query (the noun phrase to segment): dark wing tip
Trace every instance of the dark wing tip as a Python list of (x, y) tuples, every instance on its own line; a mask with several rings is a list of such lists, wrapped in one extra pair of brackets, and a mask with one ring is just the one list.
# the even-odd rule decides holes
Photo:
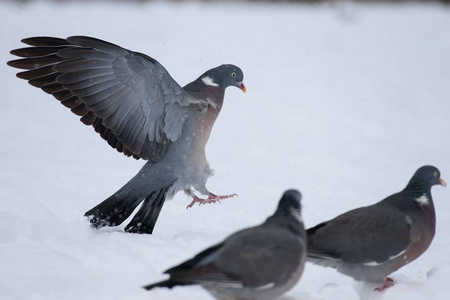
[(20, 49), (15, 49), (10, 51), (9, 53), (16, 56), (23, 57), (21, 54), (22, 54), (22, 50), (25, 48), (18, 48)]
[(11, 67), (21, 69), (28, 70), (30, 69), (29, 64), (25, 63), (24, 63), (23, 59), (15, 59), (17, 60), (12, 60), (7, 62), (7, 65)]
[(14, 64), (15, 60), (10, 60), (12, 61), (8, 61), (7, 64), (8, 66), (13, 67), (14, 67)]
[(67, 40), (65, 39), (50, 37), (45, 36), (41, 36), (39, 37), (33, 37), (22, 39), (21, 42), (28, 45), (33, 46), (58, 46), (67, 45), (69, 44)]
[(61, 62), (63, 59), (59, 57), (55, 54), (51, 55), (49, 55), (42, 57), (24, 58), (10, 61), (7, 63), (9, 66), (21, 69), (31, 70)]

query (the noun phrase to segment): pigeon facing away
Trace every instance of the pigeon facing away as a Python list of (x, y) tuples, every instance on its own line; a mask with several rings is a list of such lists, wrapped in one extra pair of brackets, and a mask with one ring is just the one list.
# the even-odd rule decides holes
[(217, 298), (222, 299), (273, 299), (281, 295), (293, 287), (301, 277), (306, 256), (306, 249), (305, 232), (301, 216), (301, 194), (296, 190), (288, 190), (283, 195), (275, 213), (259, 226), (242, 230), (228, 237), (224, 241), (205, 250), (189, 260), (166, 271), (171, 276), (167, 280), (143, 287), (148, 290), (158, 287), (164, 287), (171, 288), (175, 286), (190, 285), (201, 285)]
[[(193, 198), (193, 203), (211, 203), (234, 195), (218, 196), (208, 191), (205, 185), (207, 179), (212, 173), (205, 155), (205, 147), (216, 119), (222, 108), (225, 90), (229, 86), (237, 87), (245, 92), (242, 70), (234, 65), (222, 65), (206, 72), (197, 79), (182, 88), (169, 74), (161, 64), (150, 57), (95, 38), (80, 36), (73, 36), (66, 39), (47, 37), (35, 37), (22, 40), (25, 44), (32, 46), (11, 51), (12, 54), (23, 58), (7, 62), (9, 66), (27, 70), (16, 75), (52, 95), (79, 117), (84, 124), (91, 125), (112, 147), (128, 156), (148, 160), (137, 175), (110, 197), (86, 213), (93, 227), (116, 226), (125, 221), (140, 203), (145, 202), (124, 230), (135, 233), (152, 233), (153, 229), (165, 200), (173, 197), (178, 191), (183, 190)], [(208, 195), (207, 199), (198, 198), (193, 191)]]
[(340, 272), (360, 281), (379, 283), (384, 283), (378, 290), (382, 290), (394, 284), (393, 280), (385, 277), (414, 260), (424, 253), (431, 243), (435, 233), (435, 211), (431, 193), (431, 187), (438, 184), (446, 186), (445, 181), (441, 179), (439, 170), (431, 166), (423, 166), (416, 171), (404, 190), (389, 197), (373, 205), (352, 210), (337, 217), (307, 230), (308, 244), (308, 256), (307, 261), (324, 266), (336, 268)]

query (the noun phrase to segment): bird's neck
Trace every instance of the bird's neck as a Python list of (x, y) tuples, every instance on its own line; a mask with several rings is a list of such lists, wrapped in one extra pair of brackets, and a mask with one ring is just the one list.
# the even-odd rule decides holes
[[(411, 209), (410, 212), (412, 214), (417, 213), (422, 216), (426, 215), (427, 217), (425, 218), (428, 226), (433, 229), (433, 236), (434, 234), (434, 229), (436, 224), (436, 220), (435, 209), (431, 193), (431, 187), (428, 185), (415, 181), (417, 182), (410, 182), (404, 190), (404, 194), (408, 196), (408, 204)], [(404, 210), (404, 205), (400, 207)]]
[(205, 75), (202, 75), (201, 77), (183, 87), (188, 93), (196, 95), (199, 94), (203, 97), (207, 95), (211, 97), (211, 96), (216, 98), (223, 99), (224, 94), (225, 90), (218, 84), (215, 83), (211, 81), (204, 81)]
[(211, 107), (215, 110), (217, 110), (217, 114), (220, 112), (223, 102), (225, 91), (222, 87), (216, 84), (212, 85), (204, 84), (206, 83), (202, 80), (204, 76), (203, 76), (183, 87), (192, 97), (208, 101), (209, 107)]
[(416, 198), (420, 197), (424, 195), (430, 199), (431, 199), (431, 187), (430, 185), (423, 182), (423, 181), (411, 179), (410, 181), (404, 190), (405, 194), (411, 197)]
[(279, 226), (284, 228), (288, 228), (290, 232), (297, 236), (302, 236), (304, 233), (304, 225), (301, 218), (300, 212), (293, 211), (289, 211), (286, 209), (278, 210), (275, 214), (267, 219), (266, 223), (270, 224), (273, 226)]
[(194, 121), (194, 129), (196, 133), (192, 146), (198, 152), (204, 153), (205, 146), (209, 139), (213, 127), (223, 105), (224, 91), (222, 88), (214, 86), (205, 86), (205, 84), (198, 79), (197, 80), (188, 84), (183, 88), (193, 97), (199, 99), (208, 103), (206, 114), (202, 115)]
[(404, 194), (410, 199), (412, 199), (414, 207), (418, 208), (420, 210), (434, 215), (434, 205), (431, 193), (431, 186), (428, 184), (426, 184), (422, 181), (418, 181), (412, 179), (403, 191)]

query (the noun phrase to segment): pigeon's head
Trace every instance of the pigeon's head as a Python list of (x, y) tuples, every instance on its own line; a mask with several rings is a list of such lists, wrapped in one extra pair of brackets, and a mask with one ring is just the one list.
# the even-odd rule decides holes
[(243, 82), (243, 74), (242, 70), (238, 67), (234, 65), (229, 64), (225, 64), (207, 71), (201, 78), (204, 84), (212, 86), (218, 86), (225, 90), (227, 87), (232, 86), (238, 87), (240, 89), (244, 92), (246, 92), (246, 88)]
[(300, 192), (298, 190), (292, 189), (286, 191), (279, 202), (277, 212), (281, 212), (286, 213), (293, 216), (298, 220), (301, 221), (301, 204), (300, 202), (302, 197)]
[(436, 185), (441, 185), (445, 187), (446, 186), (446, 182), (440, 177), (440, 172), (436, 167), (432, 166), (423, 166), (416, 171), (411, 180), (410, 183), (416, 182), (420, 182), (424, 185), (428, 186), (429, 187)]

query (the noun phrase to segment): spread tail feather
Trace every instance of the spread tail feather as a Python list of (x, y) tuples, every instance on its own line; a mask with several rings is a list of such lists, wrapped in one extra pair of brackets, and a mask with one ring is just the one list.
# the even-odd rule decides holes
[(92, 227), (97, 229), (106, 226), (117, 226), (124, 222), (132, 213), (137, 206), (143, 201), (143, 198), (131, 198), (123, 197), (118, 193), (116, 193), (85, 213), (85, 216), (88, 217)]
[(145, 198), (141, 197), (132, 197), (127, 194), (129, 193), (121, 193), (122, 189), (84, 214), (88, 217), (92, 227), (97, 229), (106, 226), (117, 226), (124, 222), (132, 213), (137, 206), (143, 201), (145, 201), (130, 223), (126, 226), (125, 231), (133, 233), (145, 233), (150, 234), (152, 233), (160, 212), (165, 201), (167, 192), (170, 186), (153, 192)]
[(153, 193), (146, 197), (141, 207), (130, 223), (125, 227), (125, 231), (132, 233), (147, 233), (151, 234), (158, 218), (166, 198), (167, 191), (169, 187), (153, 192)]

